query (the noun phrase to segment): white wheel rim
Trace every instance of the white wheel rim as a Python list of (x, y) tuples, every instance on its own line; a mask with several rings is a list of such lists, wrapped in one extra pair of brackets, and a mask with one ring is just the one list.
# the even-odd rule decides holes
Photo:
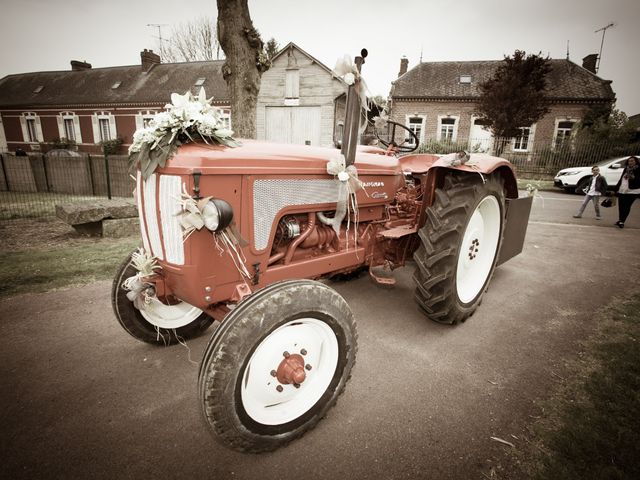
[[(246, 366), (241, 385), (241, 400), (246, 413), (256, 422), (266, 425), (281, 425), (297, 419), (311, 409), (327, 390), (336, 371), (339, 351), (336, 335), (326, 322), (312, 318), (301, 318), (284, 324), (266, 337), (257, 347)], [(300, 354), (305, 349), (304, 362), (312, 368), (305, 370), (306, 378), (297, 389), (293, 384), (283, 385), (271, 374), (272, 370), (276, 370), (284, 358), (283, 353)], [(278, 392), (278, 386), (283, 388)]]
[(153, 325), (160, 328), (173, 329), (182, 327), (196, 320), (202, 314), (202, 310), (185, 302), (181, 302), (174, 305), (167, 305), (163, 303), (154, 296), (150, 298), (150, 302), (144, 305), (140, 312), (145, 319)]
[(465, 231), (458, 255), (456, 278), (457, 293), (461, 303), (468, 303), (475, 299), (484, 286), (492, 268), (497, 249), (501, 227), (501, 219), (500, 206), (495, 196), (489, 195), (482, 200), (477, 206), (470, 218)]

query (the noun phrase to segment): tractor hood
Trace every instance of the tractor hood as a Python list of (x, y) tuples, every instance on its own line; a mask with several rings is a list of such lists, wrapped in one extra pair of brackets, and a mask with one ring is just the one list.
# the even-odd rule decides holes
[[(189, 174), (196, 170), (204, 174), (326, 174), (327, 162), (340, 156), (340, 149), (274, 143), (251, 140), (242, 140), (242, 145), (238, 147), (230, 147), (197, 143), (186, 144), (180, 147), (173, 158), (168, 161), (163, 171), (167, 173)], [(360, 175), (397, 175), (401, 173), (397, 158), (384, 155), (384, 150), (361, 147), (357, 152), (355, 165)]]

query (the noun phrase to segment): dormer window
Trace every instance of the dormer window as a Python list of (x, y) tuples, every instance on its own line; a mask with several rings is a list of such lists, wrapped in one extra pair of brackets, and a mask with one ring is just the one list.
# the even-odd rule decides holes
[(194, 85), (200, 87), (198, 86), (202, 86), (205, 83), (206, 79), (205, 77), (201, 77), (197, 79)]
[(472, 79), (471, 75), (460, 75), (459, 79), (459, 83), (462, 84), (471, 84)]
[(120, 87), (122, 83), (121, 81), (117, 81), (110, 87), (115, 90), (116, 89)]
[(33, 93), (40, 93), (43, 89), (45, 87), (41, 85), (37, 87), (33, 90)]

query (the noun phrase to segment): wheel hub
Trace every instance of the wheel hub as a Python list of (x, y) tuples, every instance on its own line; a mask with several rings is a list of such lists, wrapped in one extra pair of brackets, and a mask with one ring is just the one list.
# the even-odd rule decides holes
[(473, 239), (469, 248), (469, 259), (471, 260), (475, 259), (479, 251), (479, 247), (480, 243), (478, 239), (476, 238), (474, 239)]
[(290, 355), (288, 352), (284, 352), (284, 358), (279, 365), (276, 371), (276, 377), (279, 383), (286, 385), (291, 384), (298, 386), (303, 383), (306, 378), (304, 358), (299, 354), (294, 354)]

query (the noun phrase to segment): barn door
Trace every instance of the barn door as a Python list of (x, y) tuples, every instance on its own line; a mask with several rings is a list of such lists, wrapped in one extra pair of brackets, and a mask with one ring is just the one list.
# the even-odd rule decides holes
[(295, 106), (291, 107), (266, 107), (266, 119), (265, 138), (269, 141), (298, 144), (320, 145), (321, 131), (321, 111), (319, 106)]

